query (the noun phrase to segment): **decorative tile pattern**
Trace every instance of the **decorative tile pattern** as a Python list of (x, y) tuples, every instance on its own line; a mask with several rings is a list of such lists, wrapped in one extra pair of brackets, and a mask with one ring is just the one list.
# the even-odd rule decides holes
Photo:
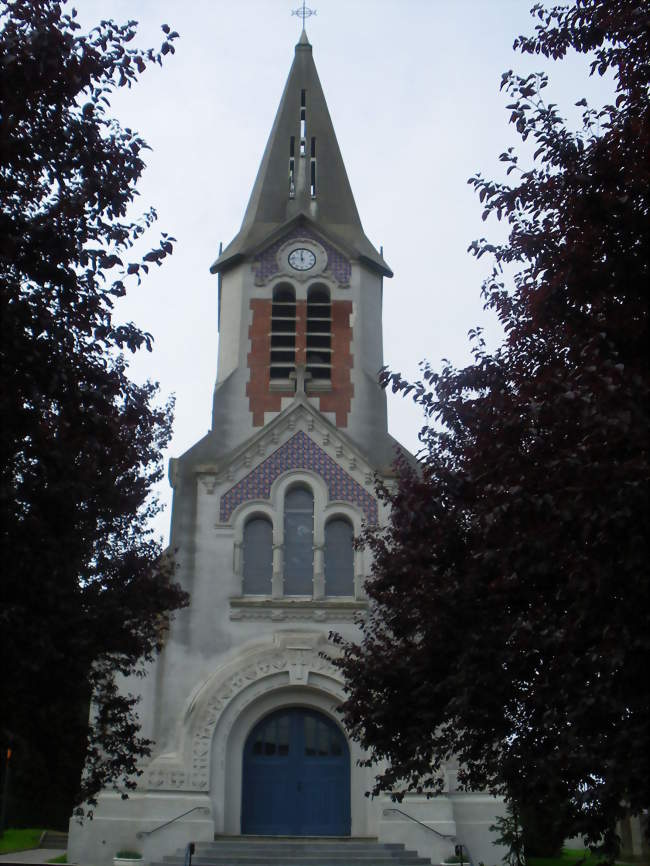
[(327, 253), (328, 261), (326, 272), (330, 272), (340, 286), (348, 286), (351, 272), (350, 261), (320, 237), (305, 227), (297, 227), (256, 256), (253, 261), (253, 268), (257, 284), (264, 284), (271, 277), (278, 273), (279, 269), (276, 256), (279, 249), (289, 241), (295, 238), (308, 238), (321, 245)]
[(323, 478), (328, 487), (330, 499), (347, 501), (361, 508), (368, 524), (378, 524), (377, 501), (303, 431), (298, 431), (295, 435), (222, 496), (220, 504), (220, 520), (223, 524), (228, 521), (233, 511), (239, 504), (254, 499), (269, 499), (272, 484), (282, 473), (292, 469), (306, 469), (317, 473)]

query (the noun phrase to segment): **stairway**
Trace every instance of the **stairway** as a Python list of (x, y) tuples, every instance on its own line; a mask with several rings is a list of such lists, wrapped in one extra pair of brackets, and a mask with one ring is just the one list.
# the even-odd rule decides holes
[(48, 830), (43, 833), (39, 843), (39, 848), (45, 849), (67, 851), (68, 834), (65, 832), (52, 831)]
[[(382, 844), (371, 838), (333, 837), (303, 837), (219, 836), (212, 842), (196, 843), (195, 853), (192, 859), (192, 866), (430, 866), (430, 860), (419, 857), (415, 851), (404, 850), (404, 844)], [(173, 855), (164, 857), (162, 861), (151, 866), (183, 866), (185, 850), (179, 850)]]

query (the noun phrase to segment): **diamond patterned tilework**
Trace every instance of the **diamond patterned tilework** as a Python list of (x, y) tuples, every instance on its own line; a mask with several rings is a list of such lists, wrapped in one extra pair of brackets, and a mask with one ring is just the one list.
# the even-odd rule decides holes
[(317, 473), (322, 477), (328, 486), (330, 499), (347, 501), (361, 508), (369, 524), (377, 524), (377, 501), (304, 432), (299, 431), (287, 442), (279, 448), (222, 496), (220, 504), (220, 520), (223, 524), (228, 521), (233, 511), (239, 504), (254, 499), (268, 499), (270, 495), (271, 485), (282, 473), (292, 469), (307, 469)]
[(328, 263), (326, 271), (329, 271), (341, 286), (348, 286), (352, 267), (348, 259), (312, 232), (305, 228), (297, 228), (274, 243), (254, 258), (253, 267), (258, 282), (262, 284), (279, 271), (276, 255), (281, 247), (293, 238), (309, 238), (318, 243), (327, 251)]

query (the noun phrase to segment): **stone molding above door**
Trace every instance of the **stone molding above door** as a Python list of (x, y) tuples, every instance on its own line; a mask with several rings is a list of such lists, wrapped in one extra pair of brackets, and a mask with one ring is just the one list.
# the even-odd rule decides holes
[(339, 654), (322, 632), (300, 631), (282, 631), (275, 634), (272, 641), (245, 645), (234, 659), (221, 667), (195, 690), (177, 726), (179, 741), (175, 748), (156, 756), (145, 770), (140, 788), (157, 791), (165, 790), (203, 792), (210, 790), (210, 763), (214, 739), (218, 739), (219, 760), (224, 760), (227, 737), (238, 715), (252, 702), (268, 692), (290, 686), (307, 686), (324, 691), (338, 703), (344, 699), (343, 680), (339, 672), (322, 653), (334, 656)]

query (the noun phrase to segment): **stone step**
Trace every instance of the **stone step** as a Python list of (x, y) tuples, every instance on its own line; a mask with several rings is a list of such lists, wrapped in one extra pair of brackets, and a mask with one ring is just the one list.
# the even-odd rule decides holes
[[(227, 841), (245, 844), (255, 841), (276, 844), (284, 842), (294, 843), (315, 842), (332, 842), (338, 844), (355, 844), (359, 843), (385, 846), (390, 844), (394, 847), (393, 843), (379, 843), (377, 836), (346, 836), (324, 835), (276, 835), (254, 834), (215, 834), (213, 843), (219, 843)], [(211, 842), (196, 843), (201, 845), (213, 844), (212, 840)]]
[(201, 843), (196, 843), (196, 854), (206, 851), (213, 852), (228, 850), (240, 851), (253, 851), (260, 850), (266, 852), (301, 851), (337, 851), (345, 854), (354, 851), (364, 851), (380, 853), (398, 852), (403, 853), (405, 849), (403, 844), (397, 843), (389, 843), (385, 844), (368, 841), (340, 841), (321, 837), (317, 840), (309, 841), (284, 839), (271, 842), (267, 840), (258, 839), (242, 842), (232, 840)]
[[(291, 837), (225, 836), (215, 838), (215, 841), (198, 843), (192, 861), (193, 866), (431, 866), (431, 861), (418, 856), (417, 852), (405, 849), (402, 843), (380, 843), (373, 837)], [(162, 861), (151, 866), (183, 866), (185, 850), (179, 850), (173, 855), (165, 856)]]
[(403, 848), (403, 845), (390, 843), (384, 844), (368, 841), (354, 841), (346, 842), (321, 836), (318, 840), (298, 841), (293, 841), (289, 839), (283, 839), (273, 842), (257, 837), (252, 837), (245, 842), (238, 842), (233, 839), (196, 843), (202, 850), (208, 848), (220, 848), (229, 847), (239, 849), (257, 847), (266, 849), (270, 848), (301, 847), (335, 847), (340, 850), (351, 850), (360, 848), (367, 849), (391, 849)]
[(389, 843), (380, 843), (373, 837), (346, 837), (328, 836), (308, 837), (304, 836), (294, 837), (285, 836), (269, 837), (253, 835), (245, 836), (219, 836), (210, 841), (197, 843), (202, 846), (231, 844), (244, 846), (254, 844), (274, 846), (284, 844), (332, 844), (342, 847), (361, 845), (376, 847), (386, 847)]
[[(401, 858), (417, 856), (415, 851), (402, 851), (359, 849), (351, 848), (345, 851), (324, 846), (320, 847), (308, 848), (250, 849), (240, 849), (228, 848), (206, 851), (197, 849), (192, 859), (196, 864), (200, 860), (208, 860), (217, 857), (221, 859), (231, 857), (238, 858), (258, 859), (270, 856), (276, 858), (291, 856), (312, 858), (332, 857), (336, 859), (344, 859), (348, 857), (355, 857), (359, 859), (377, 858), (383, 860), (390, 861)], [(163, 858), (165, 862), (170, 863), (184, 858), (184, 853), (178, 852), (173, 855)]]
[[(324, 866), (329, 863), (348, 864), (355, 863), (364, 866), (375, 863), (396, 865), (401, 864), (413, 864), (417, 866), (431, 862), (425, 858), (421, 858), (414, 852), (361, 852), (353, 851), (345, 852), (329, 851), (308, 853), (304, 851), (246, 853), (242, 852), (195, 853), (192, 859), (193, 866), (212, 866), (218, 864), (238, 863), (242, 866), (274, 866), (289, 862), (306, 866)], [(163, 866), (182, 866), (184, 858), (179, 855), (163, 857)]]
[(67, 850), (68, 838), (68, 834), (64, 832), (54, 831), (48, 831), (50, 830), (44, 832), (39, 843), (39, 848), (48, 849), (60, 850), (64, 851)]
[(196, 843), (196, 857), (202, 852), (234, 851), (238, 852), (247, 851), (279, 852), (292, 851), (337, 851), (344, 854), (356, 851), (365, 851), (378, 853), (405, 852), (404, 845), (399, 843), (391, 843), (381, 844), (377, 842), (358, 840), (348, 841), (338, 840), (326, 837), (321, 837), (317, 840), (289, 839), (285, 838), (271, 841), (257, 837), (240, 842), (232, 839), (201, 843)]
[[(356, 851), (343, 852), (339, 851), (326, 851), (310, 854), (306, 851), (272, 852), (260, 852), (255, 854), (248, 852), (224, 852), (214, 854), (194, 855), (192, 859), (193, 866), (215, 866), (219, 864), (238, 863), (242, 866), (276, 866), (280, 866), (284, 863), (301, 864), (301, 866), (326, 866), (331, 863), (357, 864), (364, 866), (375, 863), (389, 864), (395, 866), (402, 864), (413, 864), (413, 866), (421, 866), (431, 862), (424, 857), (420, 857), (414, 852), (405, 852), (369, 851), (361, 853)], [(163, 866), (182, 866), (183, 858), (179, 855), (163, 858)]]
[(282, 845), (295, 846), (308, 846), (331, 845), (347, 849), (357, 847), (386, 848), (396, 848), (403, 849), (404, 845), (397, 843), (379, 843), (375, 837), (340, 837), (328, 836), (308, 837), (304, 836), (296, 837), (281, 836), (271, 837), (248, 835), (246, 836), (217, 836), (214, 841), (197, 843), (199, 847), (229, 845), (242, 847), (261, 846), (266, 848), (270, 846), (274, 848)]
[[(276, 855), (296, 853), (323, 854), (334, 853), (346, 858), (351, 854), (358, 855), (366, 854), (393, 857), (412, 852), (405, 852), (403, 847), (383, 848), (379, 846), (361, 845), (335, 845), (324, 842), (311, 845), (298, 844), (294, 845), (286, 844), (269, 846), (262, 843), (258, 843), (254, 845), (242, 845), (230, 844), (203, 846), (196, 846), (196, 852), (193, 859), (200, 857), (222, 856), (224, 854), (264, 854), (271, 853)], [(173, 856), (178, 857), (182, 855), (180, 851)]]

